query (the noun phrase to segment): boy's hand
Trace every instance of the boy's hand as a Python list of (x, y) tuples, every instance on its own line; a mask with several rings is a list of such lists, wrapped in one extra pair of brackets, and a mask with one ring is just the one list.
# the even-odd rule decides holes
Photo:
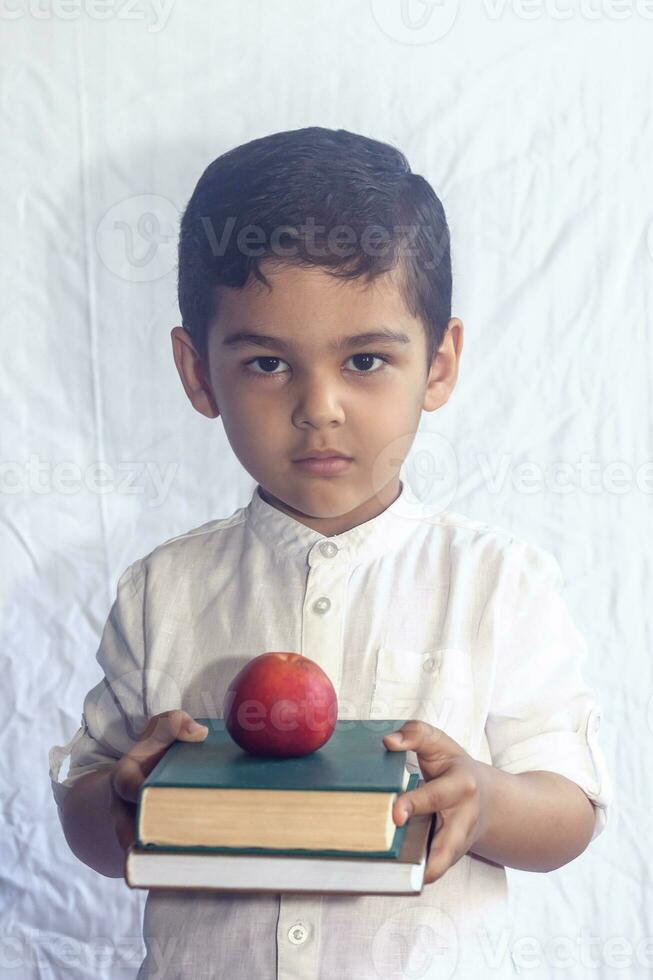
[(395, 751), (415, 750), (425, 781), (421, 787), (399, 795), (394, 805), (393, 814), (396, 825), (401, 826), (412, 813), (436, 813), (436, 827), (426, 864), (424, 882), (428, 884), (439, 878), (466, 853), (470, 850), (483, 832), (483, 822), (485, 803), (485, 779), (482, 764), (473, 759), (463, 748), (443, 731), (421, 720), (409, 720), (398, 731), (404, 735), (400, 741), (394, 733), (383, 736), (385, 748)]
[(208, 733), (208, 728), (200, 725), (196, 731), (189, 731), (187, 726), (194, 721), (188, 713), (180, 709), (174, 709), (157, 714), (151, 718), (146, 728), (131, 749), (116, 762), (112, 769), (110, 783), (112, 791), (111, 812), (118, 841), (125, 852), (135, 840), (135, 816), (139, 790), (141, 785), (168, 748), (175, 740), (188, 741), (202, 741)]

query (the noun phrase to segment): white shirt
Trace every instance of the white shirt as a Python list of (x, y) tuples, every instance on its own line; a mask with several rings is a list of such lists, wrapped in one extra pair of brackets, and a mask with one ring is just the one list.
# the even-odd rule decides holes
[[(547, 769), (577, 782), (595, 806), (595, 837), (605, 826), (613, 788), (597, 738), (600, 711), (580, 672), (587, 650), (560, 594), (562, 571), (553, 555), (502, 530), (448, 510), (429, 515), (404, 479), (399, 497), (379, 516), (330, 538), (270, 506), (255, 489), (248, 505), (161, 544), (123, 572), (96, 657), (105, 676), (84, 698), (82, 725), (67, 745), (50, 749), (50, 779), (57, 804), (81, 774), (112, 763), (129, 749), (154, 713), (181, 707), (194, 717), (222, 717), (222, 702), (229, 682), (248, 659), (267, 651), (298, 651), (323, 666), (338, 694), (339, 718), (419, 718), (441, 728), (476, 758), (511, 773)], [(173, 980), (225, 977), (235, 980), (375, 980), (407, 976), (429, 978), (515, 975), (509, 950), (498, 968), (487, 969), (508, 915), (506, 869), (467, 853), (441, 878), (425, 886), (420, 896), (356, 896), (149, 891), (142, 928), (147, 954), (137, 977)], [(70, 754), (68, 778), (58, 783), (61, 762)], [(418, 771), (415, 752), (408, 752), (409, 769)]]

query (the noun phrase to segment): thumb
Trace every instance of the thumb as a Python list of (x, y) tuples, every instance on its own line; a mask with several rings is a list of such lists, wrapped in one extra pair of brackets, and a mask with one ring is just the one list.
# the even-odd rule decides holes
[(198, 724), (184, 709), (172, 709), (153, 716), (145, 729), (141, 734), (136, 744), (144, 751), (151, 751), (161, 747), (167, 748), (174, 740), (203, 737), (208, 733), (208, 727)]
[(203, 740), (208, 733), (208, 727), (195, 721), (192, 717), (187, 716), (187, 720), (182, 725), (177, 735), (177, 739), (182, 740), (190, 740), (194, 741)]
[(386, 748), (395, 751), (405, 748), (406, 732), (402, 728), (390, 733), (385, 734), (382, 740)]
[(188, 713), (179, 708), (153, 716), (144, 731), (128, 752), (115, 764), (112, 776), (112, 786), (122, 798), (133, 802), (137, 801), (140, 787), (142, 783), (175, 740), (186, 741), (202, 741), (208, 733), (208, 727), (197, 724)]

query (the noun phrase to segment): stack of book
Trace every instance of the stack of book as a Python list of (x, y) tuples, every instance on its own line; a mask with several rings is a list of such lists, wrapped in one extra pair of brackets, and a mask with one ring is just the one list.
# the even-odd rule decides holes
[(135, 841), (125, 856), (125, 880), (131, 888), (209, 889), (244, 892), (306, 892), (342, 894), (419, 894), (422, 889), (426, 859), (433, 831), (433, 814), (415, 815), (401, 827), (396, 827), (391, 810), (398, 795), (421, 784), (420, 775), (406, 769), (406, 752), (385, 749), (382, 736), (402, 726), (403, 720), (339, 720), (329, 741), (318, 750), (302, 757), (282, 758), (254, 756), (239, 748), (226, 730), (222, 719), (202, 718), (209, 730), (204, 742), (174, 742), (142, 784), (137, 805)]

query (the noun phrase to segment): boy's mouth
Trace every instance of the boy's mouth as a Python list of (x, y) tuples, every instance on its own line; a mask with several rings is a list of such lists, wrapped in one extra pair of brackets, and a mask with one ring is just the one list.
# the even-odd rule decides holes
[(304, 471), (317, 475), (335, 475), (347, 470), (352, 462), (352, 458), (341, 456), (334, 456), (326, 457), (318, 457), (299, 459), (292, 461)]
[(331, 459), (335, 458), (348, 459), (352, 458), (336, 449), (324, 448), (326, 449), (312, 449), (306, 452), (306, 454), (292, 461), (299, 462), (314, 459)]

